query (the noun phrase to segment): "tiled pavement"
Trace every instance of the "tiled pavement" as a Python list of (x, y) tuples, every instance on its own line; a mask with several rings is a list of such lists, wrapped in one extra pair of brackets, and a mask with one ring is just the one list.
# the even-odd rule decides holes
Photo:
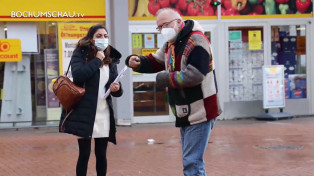
[[(217, 121), (216, 125), (213, 130), (205, 156), (207, 176), (314, 176), (314, 118), (308, 117), (289, 120), (271, 121), (273, 122), (249, 120)], [(180, 138), (179, 131), (172, 123), (163, 124), (143, 124), (130, 127), (118, 127), (118, 145), (109, 145), (108, 152), (108, 176), (177, 176), (182, 175)], [(0, 130), (0, 176), (74, 176), (78, 150), (76, 137), (70, 135), (57, 133), (57, 128), (44, 128), (40, 129)], [(91, 155), (89, 165), (88, 176), (95, 176), (95, 156)], [(146, 139), (155, 139), (154, 144), (148, 144)]]

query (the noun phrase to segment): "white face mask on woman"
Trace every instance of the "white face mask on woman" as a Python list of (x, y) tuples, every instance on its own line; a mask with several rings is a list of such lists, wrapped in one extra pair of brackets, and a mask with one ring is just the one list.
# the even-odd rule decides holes
[(109, 43), (109, 39), (107, 38), (103, 38), (105, 39), (95, 39), (95, 45), (99, 51), (103, 51), (108, 47)]
[(175, 32), (174, 28), (164, 28), (161, 30), (161, 34), (166, 41), (169, 41), (175, 38), (176, 36), (176, 30)]

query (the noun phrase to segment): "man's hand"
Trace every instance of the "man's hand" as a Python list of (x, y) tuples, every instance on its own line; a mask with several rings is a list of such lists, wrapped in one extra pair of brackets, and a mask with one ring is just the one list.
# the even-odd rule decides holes
[(161, 71), (163, 72), (159, 72), (156, 76), (156, 85), (158, 88), (165, 89), (165, 88), (170, 86), (169, 77), (169, 73), (165, 71)]
[(139, 68), (140, 64), (140, 58), (137, 56), (131, 56), (129, 60), (129, 67), (130, 67), (135, 70), (137, 70)]

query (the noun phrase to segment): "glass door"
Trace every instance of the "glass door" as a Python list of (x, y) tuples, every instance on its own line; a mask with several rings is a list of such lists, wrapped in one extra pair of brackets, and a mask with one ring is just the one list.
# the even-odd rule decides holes
[[(165, 122), (170, 122), (175, 120), (170, 118), (169, 106), (168, 102), (167, 93), (163, 90), (156, 87), (155, 78), (156, 80), (156, 74), (145, 74), (134, 72), (132, 73), (133, 85), (133, 102), (134, 114), (133, 123), (142, 123)], [(132, 49), (131, 53), (138, 55), (147, 55), (155, 52), (162, 46), (164, 42), (160, 34), (156, 30), (154, 25), (130, 25), (130, 34), (131, 42), (130, 44)]]
[[(155, 81), (156, 74), (144, 74), (133, 72), (133, 92), (134, 98), (133, 96), (134, 110), (134, 116), (158, 116), (169, 115), (169, 110), (168, 106), (167, 93), (162, 89), (157, 88)], [(151, 53), (155, 53), (164, 43), (162, 39), (161, 35), (153, 31), (149, 32), (139, 32), (131, 34), (132, 42), (132, 54), (141, 55), (145, 56)]]

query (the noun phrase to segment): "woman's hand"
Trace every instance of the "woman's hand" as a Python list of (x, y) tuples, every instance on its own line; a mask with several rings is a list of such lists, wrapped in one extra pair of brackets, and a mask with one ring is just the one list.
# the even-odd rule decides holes
[(111, 93), (112, 92), (117, 92), (120, 88), (120, 84), (117, 82), (113, 82), (110, 86)]
[(103, 61), (103, 60), (105, 57), (104, 52), (102, 51), (98, 51), (96, 55), (96, 57), (102, 61)]

